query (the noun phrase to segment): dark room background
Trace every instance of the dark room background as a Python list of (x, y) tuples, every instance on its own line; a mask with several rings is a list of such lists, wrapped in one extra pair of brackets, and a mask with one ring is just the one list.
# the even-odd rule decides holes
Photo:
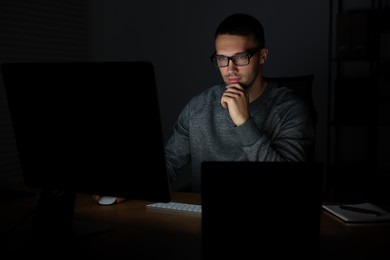
[[(317, 0), (292, 1), (288, 0), (252, 0), (182, 1), (178, 0), (166, 1), (130, 0), (88, 0), (51, 1), (47, 0), (25, 1), (0, 0), (0, 62), (17, 61), (84, 60), (107, 61), (125, 61), (142, 60), (151, 61), (155, 67), (161, 109), (162, 123), (165, 140), (171, 133), (174, 121), (185, 103), (194, 95), (220, 81), (219, 71), (211, 65), (209, 57), (214, 50), (214, 31), (219, 22), (227, 15), (238, 12), (249, 13), (259, 18), (265, 27), (266, 45), (269, 49), (269, 57), (265, 67), (265, 75), (275, 77), (292, 76), (314, 74), (313, 91), (313, 98), (319, 117), (317, 128), (316, 153), (317, 160), (326, 163), (328, 159), (328, 114), (329, 64), (329, 41), (331, 14), (329, 1)], [(4, 89), (0, 84), (0, 177), (7, 179), (18, 179), (20, 174), (8, 112)], [(367, 5), (368, 0), (352, 1), (357, 9), (361, 5)], [(143, 86), (129, 86), (129, 94), (131, 89)], [(138, 98), (137, 102), (143, 101)]]

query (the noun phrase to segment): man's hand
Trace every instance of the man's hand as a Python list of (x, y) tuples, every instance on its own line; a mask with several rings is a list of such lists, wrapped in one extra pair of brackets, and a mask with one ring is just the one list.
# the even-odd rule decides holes
[(223, 95), (221, 99), (221, 104), (223, 107), (228, 109), (230, 117), (235, 125), (238, 126), (246, 122), (249, 118), (249, 95), (247, 91), (238, 83), (234, 83), (226, 86), (226, 90)]

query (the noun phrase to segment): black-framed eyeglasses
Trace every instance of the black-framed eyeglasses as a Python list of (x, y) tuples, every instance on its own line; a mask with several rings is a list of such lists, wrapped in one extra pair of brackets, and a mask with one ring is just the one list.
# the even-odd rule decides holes
[(254, 56), (256, 52), (263, 48), (257, 47), (245, 53), (236, 54), (230, 57), (222, 55), (216, 55), (215, 51), (213, 54), (210, 58), (214, 66), (219, 68), (228, 66), (230, 60), (232, 61), (234, 65), (239, 66), (245, 66), (249, 64), (250, 63), (250, 59)]

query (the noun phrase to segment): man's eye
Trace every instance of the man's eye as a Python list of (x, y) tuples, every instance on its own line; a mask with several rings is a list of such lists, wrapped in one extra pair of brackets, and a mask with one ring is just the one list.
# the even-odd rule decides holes
[(219, 61), (223, 61), (227, 60), (227, 57), (225, 56), (217, 56), (217, 60)]
[(241, 54), (243, 55), (235, 55), (234, 59), (235, 58), (237, 60), (242, 60), (247, 59), (247, 55), (245, 54)]

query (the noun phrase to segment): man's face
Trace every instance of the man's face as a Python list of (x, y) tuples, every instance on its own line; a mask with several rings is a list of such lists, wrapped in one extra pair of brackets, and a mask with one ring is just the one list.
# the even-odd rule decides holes
[[(260, 67), (262, 63), (261, 60), (262, 49), (255, 50), (257, 47), (250, 37), (234, 35), (226, 35), (225, 34), (217, 36), (215, 43), (216, 49), (216, 55), (223, 60), (224, 56), (229, 57), (227, 66), (219, 68), (222, 78), (227, 85), (234, 83), (239, 83), (245, 88), (249, 88), (255, 81), (259, 77)], [(240, 65), (240, 59), (249, 62), (247, 65)], [(253, 49), (255, 51), (251, 56), (247, 56)], [(233, 64), (235, 60), (237, 64)], [(247, 64), (244, 61), (243, 64)]]

